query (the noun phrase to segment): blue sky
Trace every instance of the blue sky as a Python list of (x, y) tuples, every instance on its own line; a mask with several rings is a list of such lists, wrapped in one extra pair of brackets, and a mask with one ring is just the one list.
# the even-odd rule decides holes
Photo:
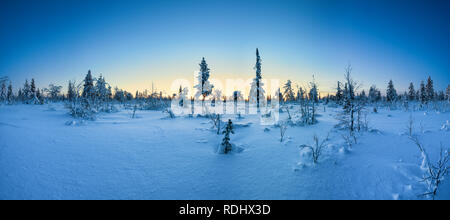
[(191, 80), (201, 58), (205, 57), (211, 69), (212, 76), (220, 79), (240, 77), (246, 79), (254, 76), (255, 49), (259, 47), (263, 61), (263, 77), (285, 80), (289, 79), (304, 86), (314, 74), (322, 92), (332, 92), (337, 80), (342, 80), (345, 67), (349, 62), (353, 65), (355, 79), (366, 89), (373, 84), (384, 90), (391, 78), (397, 89), (403, 91), (412, 80), (416, 86), (429, 75), (434, 79), (436, 88), (444, 90), (450, 82), (449, 64), (450, 46), (450, 1), (396, 1), (372, 0), (350, 1), (331, 0), (285, 1), (233, 1), (199, 1), (195, 0), (175, 1), (168, 0), (162, 1), (65, 0), (61, 1), (31, 0), (3, 0), (0, 4), (0, 76), (8, 76), (16, 87), (26, 79), (35, 78), (39, 87), (45, 87), (51, 83), (66, 86), (68, 80), (80, 81), (89, 68), (96, 75), (102, 74), (113, 85), (130, 91), (150, 89), (153, 81), (158, 89), (168, 90), (172, 81), (179, 78)]

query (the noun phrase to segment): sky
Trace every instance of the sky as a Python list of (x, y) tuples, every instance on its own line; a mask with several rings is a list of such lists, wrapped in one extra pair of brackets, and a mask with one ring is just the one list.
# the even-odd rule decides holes
[(184, 79), (192, 81), (203, 56), (209, 65), (212, 79), (220, 80), (240, 78), (246, 80), (254, 77), (255, 51), (258, 47), (262, 58), (262, 74), (265, 79), (278, 79), (283, 82), (290, 78), (294, 83), (304, 87), (314, 77), (322, 93), (334, 92), (336, 81), (343, 80), (345, 67), (351, 63), (354, 77), (366, 91), (373, 83), (384, 92), (391, 78), (398, 91), (405, 91), (411, 81), (417, 86), (430, 75), (434, 81), (436, 89), (443, 90), (450, 84), (450, 1), (384, 0), (276, 0), (221, 0), (182, 0), (141, 1), (127, 0), (1, 0), (0, 8), (0, 76), (8, 76), (14, 87), (21, 86), (26, 79), (35, 78), (38, 87), (45, 88), (49, 83), (65, 86), (69, 80), (81, 81), (89, 69), (96, 76), (103, 75), (110, 84), (131, 92), (153, 88), (170, 93), (175, 80)]

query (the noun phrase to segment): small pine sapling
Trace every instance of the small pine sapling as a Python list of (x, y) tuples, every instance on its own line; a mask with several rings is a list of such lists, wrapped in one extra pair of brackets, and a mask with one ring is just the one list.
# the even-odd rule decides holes
[(221, 147), (222, 145), (223, 149), (223, 153), (225, 154), (228, 154), (232, 149), (232, 145), (230, 142), (230, 134), (234, 134), (233, 127), (231, 119), (229, 119), (229, 120), (224, 131), (221, 133), (225, 135), (222, 141)]

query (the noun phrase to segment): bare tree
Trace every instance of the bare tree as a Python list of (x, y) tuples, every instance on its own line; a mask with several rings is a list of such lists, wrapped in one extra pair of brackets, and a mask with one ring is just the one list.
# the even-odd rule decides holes
[(209, 119), (210, 119), (213, 125), (213, 128), (217, 129), (217, 134), (219, 135), (222, 128), (221, 122), (222, 122), (221, 116), (220, 114), (212, 113), (213, 114), (209, 113), (211, 114), (207, 114)]
[(436, 197), (439, 187), (444, 179), (446, 175), (448, 175), (450, 171), (450, 153), (448, 149), (444, 149), (441, 142), (439, 158), (437, 162), (433, 163), (430, 160), (426, 151), (424, 147), (420, 142), (417, 137), (411, 137), (412, 140), (416, 145), (419, 149), (422, 155), (423, 160), (422, 163), (421, 168), (427, 170), (420, 182), (425, 182), (428, 188), (426, 192), (419, 196), (430, 196), (434, 200)]
[(316, 164), (319, 161), (320, 157), (322, 154), (327, 142), (328, 142), (329, 138), (329, 132), (326, 137), (326, 138), (321, 141), (319, 139), (317, 135), (315, 134), (313, 137), (314, 142), (312, 146), (306, 145), (301, 145), (300, 148), (301, 150), (305, 149), (309, 149), (311, 151), (312, 155), (313, 162)]

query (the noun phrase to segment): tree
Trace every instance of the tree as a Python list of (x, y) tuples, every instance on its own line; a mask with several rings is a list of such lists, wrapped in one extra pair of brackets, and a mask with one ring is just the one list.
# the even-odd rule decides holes
[(359, 96), (360, 101), (364, 103), (368, 102), (367, 101), (367, 97), (365, 91), (366, 90), (362, 90), (362, 91)]
[(434, 98), (435, 93), (434, 95), (433, 80), (432, 81), (431, 77), (428, 77), (427, 83), (425, 89), (426, 95), (426, 99), (427, 101), (431, 101), (435, 99)]
[(312, 102), (317, 103), (318, 103), (319, 99), (318, 89), (317, 82), (316, 84), (315, 79), (313, 75), (313, 80), (314, 81), (310, 82), (310, 85), (309, 98)]
[(181, 85), (180, 87), (179, 102), (179, 106), (180, 106), (184, 107), (188, 105), (189, 101), (188, 97), (189, 91), (189, 90), (186, 86), (185, 88), (181, 90)]
[(40, 89), (36, 89), (35, 99), (35, 103), (37, 101), (36, 105), (37, 104), (44, 104), (44, 97), (43, 97)]
[(36, 87), (34, 77), (31, 81), (30, 90), (32, 98), (35, 96), (36, 92)]
[(12, 84), (10, 83), (8, 87), (7, 96), (7, 100), (10, 105), (13, 101), (13, 93)]
[(45, 89), (45, 90), (48, 94), (50, 96), (51, 100), (55, 101), (58, 100), (59, 96), (61, 92), (62, 86), (57, 86), (53, 84), (50, 84), (48, 89)]
[(292, 88), (292, 84), (291, 80), (288, 80), (284, 86), (283, 89), (284, 87), (284, 100), (290, 102), (288, 101), (293, 101), (295, 98), (294, 92)]
[(351, 76), (352, 72), (352, 68), (350, 64), (349, 64), (345, 70), (345, 80), (346, 82), (344, 88), (344, 95), (343, 97), (344, 101), (343, 112), (340, 119), (341, 123), (345, 125), (350, 131), (350, 133), (352, 136), (355, 129), (355, 115), (358, 111), (358, 103), (356, 103), (355, 98), (355, 91), (358, 85), (352, 78)]
[(243, 96), (241, 92), (239, 91), (234, 91), (233, 94), (234, 110), (234, 114), (237, 114), (238, 112), (237, 108), (238, 104), (239, 101), (243, 100)]
[(23, 92), (22, 90), (23, 94), (23, 97), (26, 102), (28, 102), (31, 97), (31, 88), (28, 82), (28, 81), (27, 79), (24, 85)]
[(408, 100), (412, 101), (416, 99), (416, 94), (413, 83), (411, 82), (409, 86), (408, 96)]
[(297, 98), (301, 105), (305, 100), (305, 95), (306, 91), (301, 87), (299, 87), (298, 90), (297, 94)]
[(96, 81), (95, 87), (96, 101), (96, 105), (97, 109), (104, 111), (108, 110), (108, 108), (107, 104), (109, 101), (109, 92), (107, 86), (107, 84), (104, 77), (100, 76)]
[(120, 89), (116, 86), (114, 90), (115, 90), (114, 95), (114, 100), (119, 101), (117, 102), (123, 103), (125, 101), (126, 97), (126, 96), (125, 92), (121, 89)]
[(336, 100), (338, 104), (340, 104), (342, 100), (343, 96), (343, 92), (341, 86), (341, 84), (338, 80), (337, 85)]
[(71, 103), (74, 100), (77, 95), (76, 93), (75, 82), (71, 81), (69, 81), (68, 85), (67, 98)]
[(17, 95), (18, 100), (23, 101), (24, 101), (24, 95), (22, 89), (19, 89), (18, 92), (18, 97)]
[(397, 97), (397, 93), (394, 87), (393, 82), (391, 79), (388, 84), (388, 87), (386, 93), (386, 98), (388, 102), (392, 102), (396, 101)]
[(94, 81), (90, 70), (88, 70), (88, 72), (84, 80), (84, 84), (83, 89), (82, 96), (84, 99), (92, 101), (93, 100), (95, 96)]
[(260, 57), (258, 47), (256, 50), (256, 63), (254, 68), (256, 71), (256, 76), (253, 83), (251, 87), (251, 92), (255, 93), (253, 94), (251, 93), (256, 100), (257, 106), (257, 111), (260, 112), (260, 101), (263, 100), (264, 100), (264, 90), (262, 89), (263, 83), (261, 82), (262, 78), (261, 67), (261, 59)]
[(225, 129), (222, 133), (223, 135), (224, 133), (224, 138), (223, 138), (221, 146), (223, 147), (223, 153), (226, 154), (227, 154), (232, 151), (232, 145), (230, 142), (230, 134), (234, 134), (233, 127), (231, 119), (229, 119)]
[(448, 85), (448, 87), (446, 89), (446, 100), (449, 101), (450, 101), (450, 85)]
[(5, 102), (7, 99), (7, 93), (6, 80), (2, 81), (0, 83), (1, 84), (0, 87), (0, 100), (1, 102)]
[(206, 97), (212, 93), (212, 90), (214, 86), (209, 82), (210, 73), (210, 69), (209, 69), (204, 57), (203, 56), (201, 63), (199, 64), (200, 66), (200, 70), (198, 78), (198, 84), (193, 88), (197, 88), (197, 92), (195, 96), (197, 99), (201, 96), (203, 97), (202, 99), (202, 103), (203, 105), (206, 98)]
[(421, 80), (420, 89), (419, 96), (419, 100), (420, 100), (422, 104), (426, 102), (427, 102), (427, 94), (424, 82), (422, 81)]

